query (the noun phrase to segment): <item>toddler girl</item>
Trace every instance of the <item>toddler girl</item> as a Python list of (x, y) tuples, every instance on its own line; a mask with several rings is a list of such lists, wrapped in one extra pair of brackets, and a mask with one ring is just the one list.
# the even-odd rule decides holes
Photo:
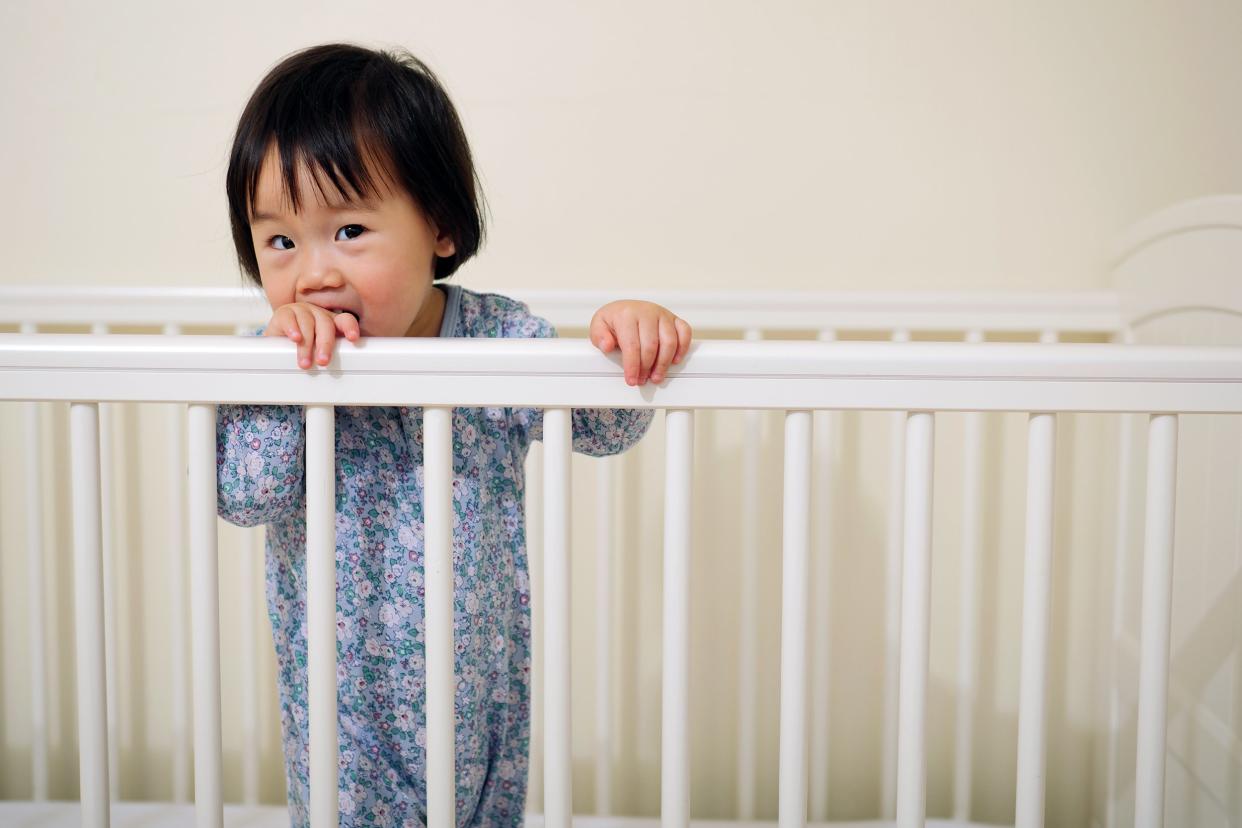
[[(296, 53), (275, 67), (254, 92), (239, 121), (226, 177), (234, 242), (243, 272), (262, 287), (274, 311), (263, 333), (294, 341), (300, 367), (329, 364), (336, 337), (551, 337), (554, 329), (516, 300), (442, 283), (479, 249), (483, 234), (479, 192), (470, 151), (455, 110), (433, 73), (411, 55), (380, 53), (349, 45), (325, 45)], [(421, 408), (338, 407), (336, 412), (337, 606), (340, 825), (425, 825), (425, 749), (423, 612), (422, 415)], [(524, 533), (523, 461), (531, 441), (542, 437), (541, 411), (521, 408), (456, 408), (453, 413), (454, 530), (457, 820), (461, 826), (517, 826), (523, 821), (529, 737), (530, 596)], [(221, 405), (218, 412), (218, 513), (239, 526), (267, 524), (267, 599), (277, 655), (289, 807), (293, 825), (307, 825), (308, 789), (303, 409), (299, 406)], [(605, 353), (620, 348), (627, 383), (659, 382), (690, 346), (690, 326), (667, 310), (651, 303), (624, 301), (604, 305), (591, 320), (591, 341)], [(652, 420), (651, 410), (574, 410), (573, 449), (595, 456), (621, 452), (640, 439)]]

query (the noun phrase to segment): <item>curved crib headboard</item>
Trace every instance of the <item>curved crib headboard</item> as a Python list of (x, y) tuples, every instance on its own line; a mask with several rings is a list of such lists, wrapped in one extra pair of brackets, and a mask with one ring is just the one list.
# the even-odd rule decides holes
[(1180, 202), (1137, 223), (1120, 238), (1115, 255), (1114, 276), (1122, 324), (1133, 332), (1135, 341), (1166, 344), (1242, 344), (1242, 195), (1221, 195)]
[[(1242, 455), (1242, 417), (1179, 417), (1175, 499), (1181, 511), (1174, 530), (1177, 561), (1171, 600), (1169, 695), (1170, 711), (1167, 814), (1171, 824), (1180, 824), (1190, 814), (1195, 825), (1239, 807), (1237, 777), (1216, 774), (1215, 767), (1239, 767), (1242, 726), (1236, 715), (1239, 687), (1235, 677), (1232, 691), (1222, 695), (1212, 682), (1229, 673), (1234, 643), (1242, 626), (1242, 557), (1242, 527), (1237, 520), (1237, 505), (1242, 499), (1242, 480), (1237, 471)], [(1126, 338), (1137, 343), (1168, 345), (1242, 345), (1242, 194), (1199, 198), (1171, 206), (1134, 225), (1119, 241), (1114, 268), (1119, 316)], [(1127, 643), (1138, 636), (1144, 499), (1140, 474), (1121, 481), (1119, 499), (1134, 505), (1129, 513), (1119, 509), (1117, 552), (1114, 563), (1114, 631), (1118, 663), (1126, 666), (1135, 650)], [(1111, 703), (1108, 750), (1110, 799), (1105, 803), (1106, 824), (1128, 824), (1133, 801), (1122, 793), (1142, 784), (1112, 768), (1129, 766), (1117, 729), (1129, 692), (1123, 688)], [(1123, 418), (1120, 440), (1138, 469), (1148, 461), (1142, 434)]]

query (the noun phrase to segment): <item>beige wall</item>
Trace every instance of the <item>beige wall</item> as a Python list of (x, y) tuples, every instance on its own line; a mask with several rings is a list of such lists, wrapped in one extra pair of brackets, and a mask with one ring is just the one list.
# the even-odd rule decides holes
[(1068, 288), (1104, 286), (1109, 241), (1117, 230), (1154, 209), (1191, 196), (1242, 190), (1241, 5), (1231, 0), (1184, 2), (898, 2), (518, 4), (337, 3), (308, 12), (302, 2), (173, 4), (140, 0), (105, 5), (71, 0), (56, 4), (6, 3), (0, 43), (0, 143), (4, 160), (0, 219), (10, 241), (0, 273), (3, 282), (177, 284), (231, 284), (236, 280), (221, 190), (231, 130), (249, 92), (268, 67), (290, 50), (331, 39), (405, 45), (439, 71), (459, 106), (476, 152), (495, 221), (485, 254), (460, 274), (467, 285), (544, 287), (901, 288)]

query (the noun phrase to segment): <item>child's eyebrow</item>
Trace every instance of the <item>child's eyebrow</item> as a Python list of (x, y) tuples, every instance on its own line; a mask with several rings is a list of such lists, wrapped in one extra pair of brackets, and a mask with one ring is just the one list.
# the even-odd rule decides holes
[[(332, 202), (324, 205), (326, 209), (335, 212), (341, 212), (362, 210), (374, 212), (377, 208), (377, 204), (375, 200), (368, 198), (355, 200)], [(251, 223), (256, 224), (267, 221), (276, 221), (281, 217), (265, 212), (257, 211), (252, 213)]]
[(370, 198), (359, 199), (325, 203), (325, 207), (330, 210), (338, 212), (353, 210), (364, 210), (373, 211), (378, 208), (376, 201)]

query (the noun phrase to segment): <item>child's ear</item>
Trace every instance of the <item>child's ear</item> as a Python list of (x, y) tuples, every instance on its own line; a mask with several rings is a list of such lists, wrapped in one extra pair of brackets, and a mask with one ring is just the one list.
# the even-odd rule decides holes
[(435, 247), (435, 254), (437, 257), (444, 258), (452, 256), (456, 251), (455, 243), (452, 237), (446, 233), (437, 231)]

